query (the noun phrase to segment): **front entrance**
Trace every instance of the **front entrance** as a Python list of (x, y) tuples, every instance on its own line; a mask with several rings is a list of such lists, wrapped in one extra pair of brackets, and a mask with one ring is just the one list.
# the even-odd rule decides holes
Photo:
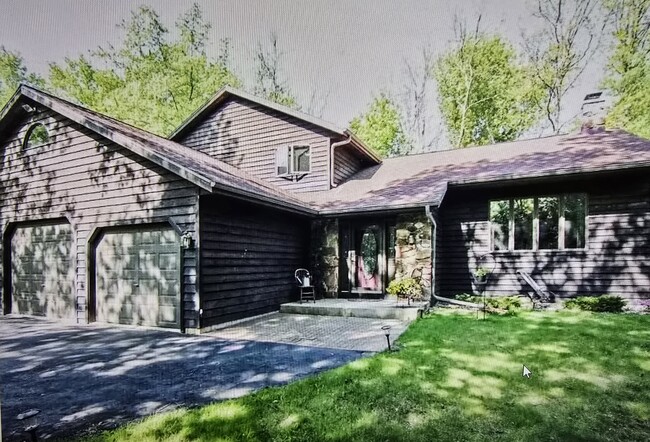
[(340, 279), (339, 296), (344, 297), (382, 297), (384, 292), (385, 275), (386, 271), (385, 240), (385, 223), (377, 220), (365, 220), (361, 221), (340, 223), (340, 248), (341, 254), (339, 274)]

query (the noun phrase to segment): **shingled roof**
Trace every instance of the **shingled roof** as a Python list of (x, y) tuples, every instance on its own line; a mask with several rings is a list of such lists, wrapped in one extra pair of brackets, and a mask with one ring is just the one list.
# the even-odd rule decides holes
[(313, 193), (304, 196), (309, 202), (317, 207), (320, 213), (338, 213), (406, 208), (430, 204), (436, 206), (441, 203), (449, 186), (567, 175), (643, 167), (650, 167), (650, 141), (622, 131), (603, 131), (598, 133), (556, 136), (520, 141), (385, 159), (382, 164), (361, 171), (333, 190)]
[(371, 211), (393, 210), (441, 204), (449, 187), (463, 185), (502, 182), (634, 168), (650, 168), (650, 141), (622, 131), (603, 131), (591, 134), (563, 135), (386, 159), (380, 164), (366, 168), (332, 190), (309, 193), (291, 193), (226, 163), (190, 148), (84, 108), (24, 84), (0, 113), (0, 131), (11, 123), (11, 116), (19, 113), (22, 97), (49, 108), (211, 192), (218, 192), (311, 215), (322, 214), (338, 214)]
[(4, 122), (14, 109), (18, 109), (23, 96), (58, 113), (180, 176), (202, 188), (211, 192), (221, 192), (309, 214), (317, 213), (294, 195), (287, 192), (248, 173), (210, 156), (172, 141), (90, 110), (44, 92), (32, 86), (22, 85), (0, 114), (0, 122)]

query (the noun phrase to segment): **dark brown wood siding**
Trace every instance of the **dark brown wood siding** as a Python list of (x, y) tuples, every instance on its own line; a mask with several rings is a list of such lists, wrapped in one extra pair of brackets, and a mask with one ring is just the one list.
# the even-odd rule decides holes
[(336, 149), (334, 156), (334, 180), (335, 184), (339, 184), (343, 182), (359, 171), (363, 168), (363, 164), (359, 157), (349, 150), (349, 147), (345, 146)]
[(309, 220), (274, 210), (255, 206), (222, 197), (202, 196), (200, 202), (200, 248), (202, 328), (279, 309), (280, 304), (296, 299), (297, 289), (294, 278), (294, 270), (307, 265), (309, 243)]
[[(305, 122), (240, 98), (231, 98), (178, 141), (187, 146), (206, 153), (225, 162), (255, 175), (278, 186), (295, 191), (313, 191), (329, 189), (329, 147), (331, 134)], [(297, 144), (311, 145), (311, 173), (296, 182), (281, 178), (276, 175), (275, 157), (277, 148)]]
[[(53, 112), (46, 111), (34, 118), (33, 122), (40, 121), (47, 127), (52, 138), (49, 144), (26, 149), (22, 148), (23, 137), (32, 123), (25, 121), (0, 140), (0, 224), (5, 234), (8, 223), (27, 222), (65, 217), (71, 222), (74, 233), (75, 297), (81, 308), (77, 313), (78, 321), (85, 321), (87, 316), (88, 294), (87, 260), (90, 235), (100, 229), (118, 226), (157, 223), (167, 223), (170, 218), (183, 230), (195, 232), (199, 189), (183, 179)], [(185, 327), (197, 328), (196, 251), (185, 251), (183, 265), (184, 287), (183, 299)]]
[(587, 228), (587, 247), (581, 250), (509, 251), (495, 252), (489, 257), (482, 260), (486, 267), (496, 266), (485, 291), (490, 295), (522, 293), (527, 289), (517, 279), (515, 272), (520, 269), (529, 272), (537, 282), (564, 298), (579, 295), (617, 294), (633, 300), (650, 297), (650, 173), (646, 172), (610, 174), (561, 182), (549, 182), (542, 184), (493, 189), (479, 189), (459, 191), (450, 190), (441, 211), (441, 227), (437, 270), (442, 297), (472, 292), (470, 272), (477, 268), (477, 258), (490, 251), (488, 209), (490, 199), (549, 195), (580, 192), (586, 194), (588, 199)]

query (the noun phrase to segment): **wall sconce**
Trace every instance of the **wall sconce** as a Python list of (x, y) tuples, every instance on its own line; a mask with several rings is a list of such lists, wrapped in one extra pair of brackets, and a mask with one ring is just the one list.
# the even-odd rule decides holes
[(24, 111), (29, 114), (33, 114), (36, 113), (37, 109), (35, 107), (31, 106), (28, 104), (24, 104), (21, 106), (23, 110)]
[(188, 231), (187, 231), (181, 235), (181, 245), (184, 250), (188, 250), (192, 248), (193, 246), (193, 240), (192, 233)]

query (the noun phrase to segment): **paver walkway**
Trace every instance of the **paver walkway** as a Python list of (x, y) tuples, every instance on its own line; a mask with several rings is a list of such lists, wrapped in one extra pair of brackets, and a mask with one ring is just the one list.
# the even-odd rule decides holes
[(308, 315), (273, 313), (240, 322), (229, 327), (211, 332), (206, 335), (226, 339), (230, 339), (305, 345), (313, 347), (342, 349), (369, 352), (375, 352), (385, 350), (387, 346), (385, 332), (381, 327), (387, 325), (391, 327), (390, 332), (391, 343), (396, 340), (406, 329), (408, 324), (400, 320)]

